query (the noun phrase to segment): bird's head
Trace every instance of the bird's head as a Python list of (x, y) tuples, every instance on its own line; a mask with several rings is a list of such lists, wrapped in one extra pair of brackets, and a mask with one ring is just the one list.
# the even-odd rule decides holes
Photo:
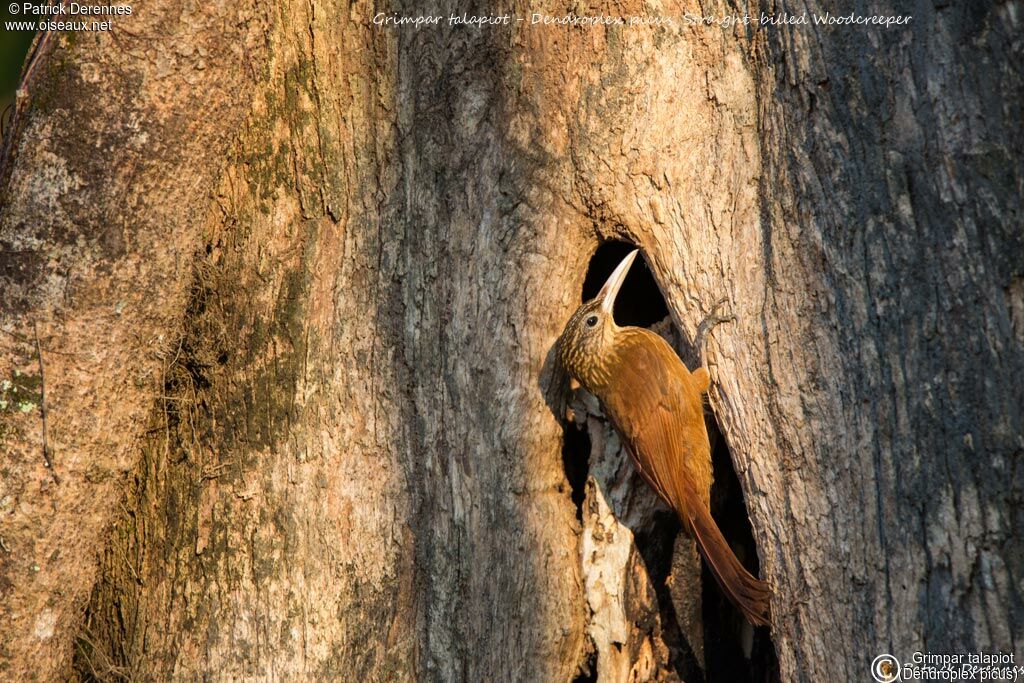
[(560, 361), (567, 372), (589, 390), (602, 383), (619, 328), (613, 318), (613, 310), (616, 297), (639, 250), (632, 250), (616, 268), (595, 298), (582, 304), (568, 321), (558, 341), (558, 353)]

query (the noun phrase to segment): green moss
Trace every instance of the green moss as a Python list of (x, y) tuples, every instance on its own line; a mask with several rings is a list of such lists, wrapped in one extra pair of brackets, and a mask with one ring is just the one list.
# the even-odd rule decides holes
[(30, 413), (38, 409), (42, 402), (42, 383), (39, 375), (25, 374), (16, 370), (7, 378), (0, 380), (0, 414)]

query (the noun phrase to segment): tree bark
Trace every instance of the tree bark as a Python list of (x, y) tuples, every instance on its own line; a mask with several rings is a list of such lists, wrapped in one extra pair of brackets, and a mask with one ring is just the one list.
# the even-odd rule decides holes
[(209, 189), (217, 180), (267, 58), (268, 19), (257, 3), (213, 2), (198, 8), (156, 2), (126, 19), (115, 33), (51, 35), (22, 88), (31, 101), (15, 121), (16, 139), (8, 146), (0, 211), (0, 435), (4, 457), (0, 492), (0, 676), (6, 680), (55, 679), (66, 674), (111, 517), (118, 506), (124, 478), (139, 463), (139, 442), (160, 387), (158, 379), (176, 345), (192, 273), (191, 258), (209, 202)]
[[(508, 8), (528, 21), (478, 30), (446, 24), (453, 6), (395, 8), (401, 14), (443, 14), (439, 27), (375, 27), (373, 6), (282, 0), (268, 9), (215, 3), (189, 9), (155, 0), (98, 40), (52, 44), (33, 83), (2, 197), (0, 359), (4, 469), (0, 499), (0, 670), (6, 678), (465, 680), (679, 680), (674, 628), (702, 661), (695, 562), (681, 536), (667, 578), (636, 545), (657, 509), (623, 462), (598, 409), (577, 415), (590, 434), (589, 483), (574, 492), (563, 461), (568, 391), (551, 347), (579, 299), (588, 264), (600, 242), (616, 238), (642, 247), (685, 351), (702, 317), (724, 296), (737, 320), (716, 329), (709, 346), (710, 406), (742, 487), (763, 575), (774, 588), (772, 639), (782, 680), (863, 680), (876, 653), (1021, 651), (1020, 463), (1024, 448), (1024, 268), (1021, 51), (1009, 6), (919, 8), (908, 28), (695, 25), (573, 28), (529, 24), (530, 6)], [(616, 17), (651, 13), (645, 4), (590, 8)], [(673, 11), (718, 16), (736, 8), (707, 2)]]
[[(760, 361), (748, 367), (770, 391), (752, 403), (749, 387), (730, 393), (745, 412), (757, 405), (764, 429), (736, 429), (725, 417), (725, 432), (752, 438), (756, 488), (771, 491), (765, 516), (773, 541), (758, 543), (783, 598), (774, 619), (789, 624), (775, 635), (784, 671), (799, 667), (809, 679), (860, 679), (870, 658), (885, 651), (905, 660), (915, 652), (997, 651), (1022, 655), (1021, 457), (1024, 453), (1024, 318), (1020, 317), (1024, 259), (1022, 196), (1024, 147), (1013, 131), (1021, 121), (1024, 83), (1008, 5), (988, 3), (973, 7), (915, 6), (912, 28), (901, 36), (848, 30), (768, 32), (758, 78), (762, 159), (760, 260), (765, 286), (758, 314)], [(757, 445), (771, 439), (774, 450)]]

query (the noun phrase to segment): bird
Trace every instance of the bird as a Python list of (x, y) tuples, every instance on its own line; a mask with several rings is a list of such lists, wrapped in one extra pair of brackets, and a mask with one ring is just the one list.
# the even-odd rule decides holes
[[(724, 593), (753, 626), (769, 626), (771, 591), (767, 583), (752, 576), (737, 559), (710, 513), (710, 490), (713, 478), (710, 445), (704, 419), (703, 398), (711, 383), (701, 352), (701, 366), (691, 373), (664, 338), (645, 328), (617, 325), (612, 315), (616, 297), (639, 250), (635, 249), (620, 262), (595, 298), (583, 303), (571, 316), (557, 342), (557, 357), (571, 378), (599, 400), (643, 479), (676, 513), (697, 544), (699, 551)], [(714, 317), (701, 324), (698, 333), (698, 349), (709, 322), (713, 325), (730, 318)]]

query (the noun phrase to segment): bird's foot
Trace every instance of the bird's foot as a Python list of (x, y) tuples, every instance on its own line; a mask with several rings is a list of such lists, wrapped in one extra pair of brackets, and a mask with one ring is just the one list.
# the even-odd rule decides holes
[(719, 314), (719, 310), (728, 302), (728, 298), (723, 297), (714, 304), (711, 311), (700, 324), (699, 329), (705, 330), (705, 334), (719, 324), (726, 322), (735, 321), (736, 317), (732, 312), (725, 314)]
[(724, 297), (715, 303), (710, 312), (701, 322), (698, 327), (695, 339), (695, 345), (700, 361), (702, 367), (706, 367), (705, 356), (705, 344), (707, 336), (716, 326), (722, 323), (735, 321), (736, 317), (731, 311), (725, 314), (720, 314), (719, 310), (728, 302), (728, 298)]

